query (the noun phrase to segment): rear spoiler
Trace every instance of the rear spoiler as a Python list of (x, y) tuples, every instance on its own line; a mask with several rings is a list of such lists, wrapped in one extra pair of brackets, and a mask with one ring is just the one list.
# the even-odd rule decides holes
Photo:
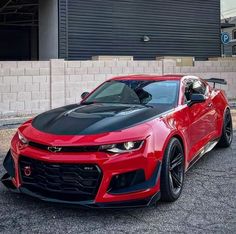
[(204, 79), (208, 82), (209, 82), (213, 83), (213, 87), (214, 89), (216, 84), (227, 85), (227, 81), (223, 80), (225, 79), (213, 78), (209, 78), (211, 79)]

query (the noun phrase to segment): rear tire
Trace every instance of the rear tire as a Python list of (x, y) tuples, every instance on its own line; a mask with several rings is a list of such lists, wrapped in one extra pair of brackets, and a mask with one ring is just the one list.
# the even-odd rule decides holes
[(172, 202), (178, 199), (181, 193), (183, 187), (184, 175), (184, 155), (183, 148), (180, 142), (177, 138), (172, 138), (169, 143), (165, 151), (162, 164), (161, 177), (161, 200), (164, 201), (168, 202)]
[(233, 133), (232, 118), (231, 114), (229, 109), (227, 109), (224, 116), (222, 131), (222, 134), (218, 143), (218, 146), (221, 147), (225, 148), (230, 146), (232, 142), (233, 137)]

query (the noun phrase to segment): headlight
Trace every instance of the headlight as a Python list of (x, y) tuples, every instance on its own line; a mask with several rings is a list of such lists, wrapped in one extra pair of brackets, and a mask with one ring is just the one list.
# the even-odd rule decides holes
[(28, 145), (28, 141), (18, 130), (18, 137), (21, 143), (21, 144), (26, 145)]
[(144, 141), (131, 141), (127, 142), (115, 144), (105, 145), (100, 146), (99, 150), (101, 151), (105, 151), (113, 153), (123, 153), (133, 151), (139, 150), (142, 146)]

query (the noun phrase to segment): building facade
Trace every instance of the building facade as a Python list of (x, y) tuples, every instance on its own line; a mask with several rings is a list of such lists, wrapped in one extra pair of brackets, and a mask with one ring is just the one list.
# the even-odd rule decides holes
[(133, 56), (135, 60), (152, 60), (160, 56), (191, 56), (197, 59), (205, 59), (220, 56), (221, 52), (220, 41), (220, 0), (178, 0), (154, 0), (150, 1), (144, 0), (31, 0), (2, 0), (0, 4), (0, 35), (2, 46), (0, 49), (0, 60), (45, 60), (53, 58), (62, 58), (68, 60), (89, 60), (94, 56), (105, 55), (112, 56)]
[[(236, 57), (236, 17), (234, 17), (224, 20), (222, 20), (223, 24), (222, 25), (226, 25), (225, 27), (223, 26), (222, 31), (223, 32), (227, 32), (230, 36), (230, 42), (226, 45), (222, 45), (222, 55), (228, 57)], [(226, 21), (227, 23), (224, 22)]]

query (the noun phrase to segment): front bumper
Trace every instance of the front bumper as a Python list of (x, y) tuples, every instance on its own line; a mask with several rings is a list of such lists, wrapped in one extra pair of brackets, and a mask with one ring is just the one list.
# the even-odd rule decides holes
[[(143, 157), (140, 153), (133, 158), (127, 158), (125, 155), (122, 160), (117, 158), (110, 160), (102, 160), (99, 154), (96, 160), (87, 160), (87, 163), (96, 163), (102, 171), (102, 178), (95, 196), (94, 199), (89, 199), (75, 200), (65, 199), (62, 197), (51, 197), (50, 193), (45, 195), (44, 191), (33, 191), (26, 186), (22, 180), (19, 162), (19, 159), (23, 156), (9, 151), (4, 161), (4, 166), (7, 172), (2, 179), (2, 183), (12, 191), (22, 193), (39, 199), (48, 202), (62, 203), (69, 205), (76, 205), (93, 208), (108, 208), (137, 207), (148, 206), (156, 202), (160, 197), (159, 188), (160, 184), (159, 177), (160, 177), (161, 165), (160, 161), (153, 157), (148, 158), (145, 156)], [(126, 173), (141, 168), (145, 171), (146, 177), (145, 181), (124, 188), (113, 190), (109, 192), (109, 184), (114, 176)], [(34, 158), (28, 155), (37, 155), (37, 160), (45, 161), (45, 152), (36, 151), (33, 149), (27, 149), (20, 153), (25, 155), (29, 158)], [(68, 157), (70, 161), (63, 159), (63, 163), (71, 163), (71, 157), (73, 160), (73, 164), (85, 163), (84, 160), (74, 161), (74, 156)], [(53, 163), (52, 158), (58, 163), (58, 155), (50, 157), (48, 161)], [(131, 159), (133, 160), (133, 165), (130, 164)]]
[(145, 207), (153, 205), (160, 199), (160, 192), (155, 193), (154, 195), (143, 199), (115, 202), (106, 202), (104, 203), (100, 202), (96, 202), (93, 200), (78, 201), (74, 201), (55, 199), (48, 197), (46, 197), (38, 193), (35, 193), (23, 187), (24, 186), (17, 188), (15, 187), (9, 174), (7, 173), (6, 173), (1, 180), (4, 185), (11, 191), (15, 193), (21, 193), (40, 200), (47, 202), (66, 205), (67, 206), (79, 206), (87, 208), (95, 208), (93, 209), (100, 208), (127, 208), (131, 207), (134, 208)]

